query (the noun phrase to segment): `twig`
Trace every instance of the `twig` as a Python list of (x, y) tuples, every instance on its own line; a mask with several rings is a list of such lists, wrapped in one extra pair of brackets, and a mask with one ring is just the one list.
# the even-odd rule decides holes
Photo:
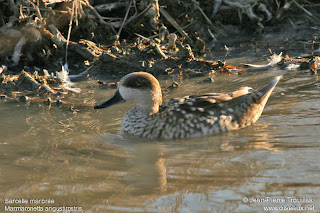
[(293, 1), (296, 5), (298, 7), (302, 10), (308, 15), (311, 17), (313, 16), (312, 13), (307, 10), (298, 3), (297, 4), (296, 0), (293, 0)]
[(61, 33), (57, 28), (55, 25), (51, 24), (49, 26), (50, 30), (53, 35), (51, 36), (50, 36), (53, 42), (54, 43), (59, 47), (61, 48), (67, 41)]
[(36, 10), (38, 16), (41, 22), (42, 22), (43, 18), (42, 20), (42, 17), (39, 7), (29, 0), (28, 1), (28, 3), (32, 5)]
[(135, 12), (133, 16), (131, 16), (128, 20), (127, 19), (125, 24), (127, 25), (131, 20), (132, 19), (136, 16), (137, 16), (138, 12), (138, 10), (136, 6), (136, 0), (132, 0), (133, 6), (135, 10)]
[(154, 49), (162, 58), (166, 59), (169, 57), (166, 55), (165, 54), (161, 49), (159, 44), (154, 44), (152, 45)]
[(36, 10), (42, 11), (53, 11), (57, 13), (59, 13), (66, 14), (70, 12), (67, 11), (60, 10), (49, 8), (50, 9), (44, 8), (39, 8), (39, 7), (36, 9), (33, 7), (25, 6), (21, 6), (22, 9), (27, 9), (31, 11), (38, 11)]
[(207, 31), (208, 30), (210, 36), (212, 37), (213, 41), (217, 41), (217, 39), (208, 27)]
[(159, 34), (151, 35), (153, 36), (148, 37), (148, 39), (151, 39), (156, 38), (161, 36), (160, 32)]
[(159, 37), (161, 34), (157, 34), (149, 37), (148, 38), (137, 33), (133, 33), (136, 35), (140, 37), (145, 40), (150, 41), (151, 39)]
[(107, 1), (103, 1), (106, 3), (101, 3), (97, 5), (96, 6), (97, 2), (94, 7), (99, 13), (103, 13), (114, 12), (116, 10), (120, 10), (118, 9), (125, 8), (127, 6), (127, 2), (125, 1), (120, 1), (111, 3), (107, 3)]
[(71, 16), (70, 18), (69, 27), (67, 40), (66, 45), (65, 60), (66, 65), (67, 63), (68, 48), (69, 44), (70, 38), (72, 26), (73, 19), (74, 15), (75, 3), (77, 1), (73, 1), (72, 10)]
[(136, 4), (136, 0), (133, 0), (133, 6), (135, 10), (135, 12), (134, 16), (138, 14), (138, 10)]
[(183, 30), (187, 28), (196, 22), (190, 22), (190, 23), (182, 27)]
[[(69, 41), (69, 50), (77, 53), (83, 57), (89, 60), (94, 60), (92, 59), (96, 58), (100, 56), (96, 54), (95, 53), (90, 51), (85, 47), (75, 42)], [(47, 35), (49, 36), (53, 43), (55, 43), (59, 48), (63, 48), (65, 44), (66, 46), (67, 41), (58, 29), (53, 24), (49, 25), (50, 30), (52, 33), (52, 34), (48, 32)]]
[(136, 35), (148, 41), (151, 39), (146, 37), (145, 37), (137, 33), (133, 33)]
[(126, 21), (127, 18), (130, 10), (131, 8), (132, 0), (130, 2), (124, 18), (120, 28), (117, 34), (118, 39), (119, 38), (122, 30)]
[(142, 11), (138, 14), (129, 18), (126, 23), (127, 24), (136, 19), (148, 11), (152, 5), (150, 2), (149, 5)]
[(187, 34), (177, 23), (169, 13), (165, 11), (162, 7), (159, 7), (161, 13), (170, 23), (171, 25), (172, 23), (173, 27), (175, 27), (178, 32), (183, 36), (193, 45), (194, 45), (194, 42), (192, 40)]
[(204, 17), (205, 19), (208, 23), (208, 25), (209, 23), (212, 27), (213, 25), (211, 21), (204, 12), (200, 6), (200, 3), (195, 0), (192, 0), (194, 8), (199, 10)]
[(292, 21), (289, 17), (288, 19), (289, 21), (293, 28), (293, 29), (297, 29), (297, 27)]
[(111, 30), (115, 33), (113, 34), (117, 34), (117, 33), (112, 25), (104, 21), (102, 16), (98, 13), (94, 7), (90, 5), (90, 3), (86, 0), (80, 2), (85, 6), (89, 8), (94, 15), (99, 21), (99, 23), (106, 26), (110, 26)]
[[(197, 22), (190, 22), (190, 23), (182, 27), (180, 27), (184, 30), (190, 26), (196, 23)], [(179, 31), (174, 31), (176, 32), (172, 32), (175, 34)]]
[(74, 19), (75, 19), (74, 21), (77, 27), (79, 24), (78, 15), (80, 19), (83, 13), (83, 10), (81, 2), (81, 0), (74, 0), (73, 4), (74, 3), (75, 3), (74, 14)]
[(120, 20), (123, 18), (113, 17), (103, 17), (101, 18), (105, 20), (116, 21)]
[(89, 67), (84, 71), (78, 74), (74, 75), (69, 75), (70, 80), (74, 80), (73, 81), (78, 78), (82, 77), (88, 74), (89, 74), (89, 72), (93, 67), (93, 65), (92, 65)]
[(22, 8), (23, 8), (21, 4), (19, 7), (19, 11), (20, 15), (19, 13), (19, 18), (24, 19), (25, 19), (25, 16), (24, 16)]

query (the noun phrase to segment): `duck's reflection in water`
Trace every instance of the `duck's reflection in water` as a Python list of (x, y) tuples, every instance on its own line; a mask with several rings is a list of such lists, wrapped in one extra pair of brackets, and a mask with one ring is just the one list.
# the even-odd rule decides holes
[(166, 176), (166, 168), (164, 164), (165, 163), (165, 159), (163, 155), (165, 149), (162, 144), (158, 144), (150, 143), (152, 144), (143, 143), (133, 144), (131, 155), (132, 153), (132, 158), (128, 158), (127, 161), (129, 169), (126, 174), (123, 178), (123, 180), (127, 186), (127, 189), (130, 194), (138, 195), (149, 194), (153, 194), (157, 191), (159, 192), (163, 192), (167, 183)]

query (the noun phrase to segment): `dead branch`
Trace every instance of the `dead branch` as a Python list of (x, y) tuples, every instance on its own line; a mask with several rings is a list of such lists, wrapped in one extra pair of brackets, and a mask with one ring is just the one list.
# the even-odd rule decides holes
[(182, 28), (181, 28), (170, 14), (163, 9), (165, 8), (160, 7), (160, 11), (163, 16), (167, 19), (169, 23), (173, 25), (178, 32), (184, 37), (193, 45), (194, 45), (194, 42), (192, 40)]
[(200, 6), (200, 3), (195, 0), (192, 0), (194, 8), (200, 11), (203, 16), (209, 25), (213, 26), (212, 22), (211, 21), (204, 12)]
[(48, 26), (52, 34), (51, 36), (50, 34), (50, 37), (51, 41), (59, 47), (62, 48), (67, 41), (55, 25), (51, 24)]
[(163, 58), (166, 59), (169, 57), (161, 50), (160, 45), (155, 43), (155, 44), (152, 45), (154, 49), (156, 52), (157, 53)]
[(297, 4), (296, 0), (293, 0), (293, 1), (296, 5), (296, 6), (305, 12), (308, 16), (312, 17), (313, 16), (312, 13), (307, 10), (298, 3)]
[[(101, 54), (94, 52), (96, 51), (91, 51), (87, 48), (75, 42), (69, 41), (69, 49), (72, 51), (77, 53), (83, 57), (89, 60), (92, 60), (100, 56)], [(58, 47), (63, 48), (67, 43), (67, 41), (61, 33), (55, 26), (51, 24), (49, 27), (51, 31), (52, 34), (49, 33), (48, 35), (54, 44), (55, 43)]]
[(151, 8), (152, 4), (150, 2), (147, 7), (142, 11), (138, 14), (131, 17), (127, 20), (126, 24), (128, 24), (134, 20), (138, 18), (142, 15), (144, 14)]
[(35, 9), (38, 17), (39, 17), (40, 21), (42, 22), (43, 19), (40, 11), (39, 7), (29, 0), (28, 1), (28, 3), (32, 5)]
[(117, 34), (117, 32), (115, 30), (113, 25), (104, 21), (104, 18), (98, 13), (94, 7), (90, 5), (90, 4), (87, 0), (84, 0), (80, 2), (85, 6), (90, 9), (94, 16), (98, 19), (99, 23), (105, 26), (107, 26), (111, 28), (111, 30), (115, 33), (113, 34)]
[(70, 18), (69, 24), (68, 35), (66, 44), (65, 57), (65, 64), (67, 64), (68, 49), (69, 45), (70, 38), (72, 26), (74, 14), (75, 12), (75, 0), (72, 5), (72, 12)]
[(113, 3), (107, 3), (94, 6), (95, 10), (100, 13), (109, 12), (123, 8), (127, 5), (127, 2), (115, 2)]
[(117, 34), (118, 39), (119, 38), (122, 30), (124, 26), (128, 16), (129, 12), (131, 8), (132, 2), (132, 0), (130, 2), (124, 18), (122, 22), (121, 26)]

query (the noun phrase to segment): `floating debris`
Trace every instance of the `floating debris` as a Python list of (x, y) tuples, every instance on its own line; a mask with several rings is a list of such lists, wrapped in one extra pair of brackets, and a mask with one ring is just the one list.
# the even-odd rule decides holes
[(269, 63), (265, 65), (261, 65), (249, 64), (245, 64), (246, 67), (254, 68), (259, 69), (266, 69), (271, 68), (275, 66), (280, 62), (281, 62), (282, 58), (283, 58), (282, 55), (282, 51), (279, 55), (275, 54), (272, 55), (269, 60)]
[(317, 72), (320, 68), (320, 57), (318, 56), (299, 57), (289, 57), (287, 54), (284, 58), (285, 63), (287, 63), (288, 64), (286, 68), (287, 69), (291, 70), (291, 68), (297, 69), (298, 68), (302, 70), (310, 70), (312, 74), (316, 74)]
[(300, 68), (300, 65), (296, 64), (289, 64), (284, 68), (287, 70), (296, 70)]
[(97, 82), (99, 86), (99, 87), (106, 88), (113, 88), (113, 89), (117, 88), (119, 82), (113, 82), (109, 83), (98, 80)]
[(179, 83), (175, 81), (167, 88), (170, 89), (175, 89), (179, 87)]

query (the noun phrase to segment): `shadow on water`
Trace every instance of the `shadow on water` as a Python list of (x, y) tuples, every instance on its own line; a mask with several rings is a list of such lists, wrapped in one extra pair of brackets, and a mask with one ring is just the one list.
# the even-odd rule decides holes
[[(205, 212), (209, 211), (238, 212), (262, 211), (263, 207), (271, 204), (266, 202), (247, 202), (244, 198), (288, 197), (313, 198), (312, 204), (320, 211), (319, 188), (320, 184), (319, 147), (320, 114), (319, 83), (317, 77), (296, 71), (288, 72), (276, 69), (268, 72), (252, 72), (238, 76), (215, 76), (213, 83), (202, 83), (203, 78), (183, 79), (178, 89), (165, 95), (165, 99), (191, 94), (209, 92), (226, 92), (247, 85), (257, 89), (263, 87), (274, 76), (284, 73), (284, 77), (280, 82), (273, 93), (259, 121), (250, 127), (237, 131), (191, 139), (163, 141), (150, 141), (125, 135), (120, 132), (121, 118), (130, 107), (126, 104), (95, 112), (92, 107), (96, 102), (100, 102), (113, 94), (114, 90), (102, 90), (88, 86), (91, 82), (82, 82), (82, 94), (70, 99), (79, 105), (72, 108), (37, 106), (25, 106), (16, 104), (0, 103), (1, 122), (0, 127), (0, 197), (17, 198), (53, 198), (56, 206), (80, 206), (88, 212), (170, 212)], [(309, 205), (309, 203), (292, 203), (287, 200), (283, 203), (270, 203), (274, 205)], [(170, 85), (170, 80), (162, 80), (161, 84)]]

